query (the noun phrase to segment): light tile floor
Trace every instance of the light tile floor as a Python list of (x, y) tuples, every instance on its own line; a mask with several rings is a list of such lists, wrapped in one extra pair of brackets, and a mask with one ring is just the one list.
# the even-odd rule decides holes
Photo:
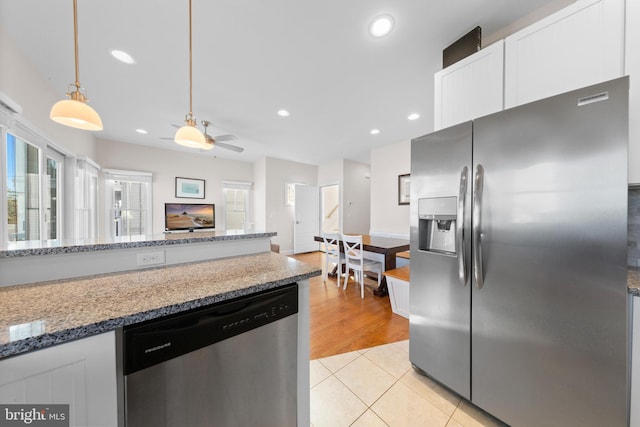
[(386, 426), (395, 427), (451, 427), (506, 426), (428, 378), (417, 373), (411, 366), (409, 359), (409, 341), (402, 341), (310, 361), (311, 407), (311, 427), (338, 427), (345, 426), (368, 427)]

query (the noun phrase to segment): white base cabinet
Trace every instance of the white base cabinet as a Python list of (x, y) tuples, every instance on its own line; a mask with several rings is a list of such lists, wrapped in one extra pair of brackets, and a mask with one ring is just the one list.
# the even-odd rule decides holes
[(112, 427), (118, 425), (116, 358), (116, 343), (115, 332), (109, 332), (87, 338), (16, 356), (11, 358), (0, 360), (0, 401), (4, 404), (69, 404), (70, 426), (99, 426)]
[(625, 0), (580, 0), (575, 3), (506, 38), (505, 43), (505, 109), (526, 103), (622, 76), (624, 72)]

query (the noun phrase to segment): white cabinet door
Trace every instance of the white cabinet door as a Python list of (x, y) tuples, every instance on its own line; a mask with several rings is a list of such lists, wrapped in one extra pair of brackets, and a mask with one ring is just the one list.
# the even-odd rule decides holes
[(630, 420), (630, 427), (640, 427), (640, 297), (633, 297), (633, 320), (632, 357), (631, 366), (632, 374), (630, 403), (631, 401)]
[(435, 74), (434, 101), (434, 126), (435, 130), (444, 128), (498, 111), (503, 110), (503, 74), (504, 42), (501, 40), (458, 62)]
[(510, 36), (505, 39), (505, 109), (564, 92), (622, 76), (624, 72), (624, 34), (625, 4), (624, 0), (581, 0)]
[(0, 361), (0, 401), (4, 404), (69, 404), (70, 426), (105, 426), (112, 427), (118, 425), (116, 360), (116, 345), (115, 332), (110, 332), (20, 355)]

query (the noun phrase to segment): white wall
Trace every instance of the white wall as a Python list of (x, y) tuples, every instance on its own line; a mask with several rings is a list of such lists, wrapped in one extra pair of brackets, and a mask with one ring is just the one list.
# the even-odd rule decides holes
[(271, 231), (266, 229), (266, 158), (262, 158), (253, 163), (254, 196), (253, 204), (255, 231)]
[[(95, 159), (95, 149), (96, 139), (91, 132), (72, 128), (53, 122), (49, 117), (50, 108), (58, 101), (66, 98), (65, 91), (67, 87), (53, 88), (48, 80), (38, 72), (32, 63), (17, 48), (12, 40), (5, 33), (0, 27), (0, 90), (22, 107), (22, 116), (40, 133), (56, 145), (77, 156), (84, 156)], [(1, 165), (0, 170), (4, 171), (5, 166)], [(70, 80), (74, 77), (71, 73)]]
[(370, 188), (370, 169), (369, 165), (348, 160), (344, 160), (344, 168), (343, 172), (344, 176), (342, 194), (342, 224), (343, 232), (347, 233), (362, 234), (369, 234), (370, 224), (371, 199)]
[[(293, 224), (294, 220), (293, 207), (285, 206), (285, 183), (296, 183), (317, 186), (317, 178), (318, 170), (317, 166), (267, 157), (264, 161), (265, 165), (264, 169), (265, 195), (265, 230), (278, 233), (272, 239), (272, 243), (280, 245), (280, 251), (284, 253), (291, 253), (293, 249)], [(260, 181), (263, 177), (256, 177), (256, 181)], [(256, 224), (262, 220), (256, 219)], [(261, 166), (256, 169), (261, 170)]]
[(409, 236), (409, 205), (398, 205), (398, 175), (410, 173), (411, 153), (411, 144), (409, 140), (393, 144), (371, 150), (371, 234), (376, 233)]
[[(164, 203), (169, 202), (196, 203), (216, 203), (216, 228), (224, 230), (224, 213), (223, 180), (253, 182), (253, 167), (251, 163), (216, 158), (205, 156), (198, 152), (193, 154), (176, 151), (159, 149), (143, 146), (99, 139), (96, 149), (97, 155), (97, 162), (104, 168), (149, 172), (153, 173), (153, 234), (160, 233), (164, 230)], [(175, 198), (175, 177), (205, 179), (205, 199), (193, 199)], [(253, 223), (254, 219), (250, 217), (248, 222)], [(101, 214), (105, 208), (101, 206)]]
[(323, 165), (318, 166), (318, 186), (332, 185), (335, 184), (341, 184), (343, 177), (344, 159), (338, 159), (334, 161)]

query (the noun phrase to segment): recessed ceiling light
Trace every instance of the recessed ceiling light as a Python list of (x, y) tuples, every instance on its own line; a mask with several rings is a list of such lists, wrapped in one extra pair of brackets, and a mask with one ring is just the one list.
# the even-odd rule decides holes
[(133, 64), (136, 62), (135, 61), (131, 55), (121, 50), (113, 49), (115, 50), (111, 50), (111, 55), (118, 60), (124, 63), (129, 64)]
[(392, 31), (395, 22), (393, 16), (386, 14), (376, 17), (370, 25), (369, 30), (370, 34), (374, 37), (382, 37), (388, 34)]
[(417, 113), (413, 113), (408, 116), (408, 120), (415, 120), (419, 118), (421, 116)]
[(379, 134), (380, 132), (380, 130), (378, 129), (372, 129), (370, 132), (370, 134), (375, 135)]
[(147, 130), (138, 128), (137, 130), (136, 128), (136, 132), (140, 134), (147, 134), (148, 132)]
[(286, 110), (282, 109), (278, 111), (277, 114), (282, 117), (286, 117), (290, 116), (290, 113)]

